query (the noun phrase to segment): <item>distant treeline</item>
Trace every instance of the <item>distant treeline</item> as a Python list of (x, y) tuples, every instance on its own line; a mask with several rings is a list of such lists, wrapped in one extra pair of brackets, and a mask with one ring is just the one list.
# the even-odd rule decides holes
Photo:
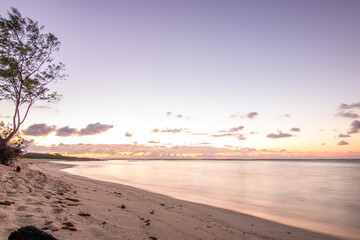
[(60, 154), (52, 154), (34, 153), (27, 153), (23, 155), (22, 158), (29, 159), (50, 159), (65, 160), (69, 160), (86, 161), (91, 161), (98, 160), (100, 159), (88, 158), (84, 158), (74, 157), (64, 156)]

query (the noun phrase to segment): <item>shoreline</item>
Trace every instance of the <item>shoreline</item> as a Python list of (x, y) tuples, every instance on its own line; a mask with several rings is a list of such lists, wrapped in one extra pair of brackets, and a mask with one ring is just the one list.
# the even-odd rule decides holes
[[(56, 163), (52, 160), (21, 160), (22, 169), (20, 173), (12, 171), (6, 171), (5, 166), (1, 166), (1, 181), (6, 183), (5, 191), (0, 191), (0, 201), (8, 200), (16, 203), (10, 206), (0, 206), (0, 219), (7, 219), (13, 222), (10, 226), (4, 226), (5, 222), (1, 221), (0, 238), (6, 238), (13, 231), (22, 226), (32, 224), (43, 229), (59, 239), (167, 239), (281, 239), (305, 239), (334, 240), (340, 238), (285, 225), (238, 212), (172, 198), (167, 196), (116, 183), (106, 182), (69, 174), (60, 170), (72, 165)], [(67, 221), (74, 222), (77, 231), (70, 231), (62, 228), (62, 223)], [(89, 216), (79, 216), (80, 212), (91, 215)], [(14, 184), (18, 186), (18, 189), (14, 188)]]

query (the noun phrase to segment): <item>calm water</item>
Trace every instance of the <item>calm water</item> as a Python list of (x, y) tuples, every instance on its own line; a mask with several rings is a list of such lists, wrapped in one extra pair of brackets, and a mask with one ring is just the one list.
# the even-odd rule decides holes
[(144, 161), (135, 161), (116, 160), (101, 162), (74, 162), (78, 166), (64, 170), (67, 172), (96, 179), (110, 181), (124, 184), (182, 199), (234, 210), (287, 224), (325, 233), (338, 235), (350, 239), (360, 239), (360, 161), (266, 161), (214, 161), (210, 160), (188, 161), (164, 161), (160, 160)]

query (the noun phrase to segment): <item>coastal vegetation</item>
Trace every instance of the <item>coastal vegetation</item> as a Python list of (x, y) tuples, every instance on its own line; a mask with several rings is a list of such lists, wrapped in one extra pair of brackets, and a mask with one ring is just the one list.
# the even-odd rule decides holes
[(83, 161), (91, 161), (98, 160), (100, 159), (90, 158), (83, 158), (67, 156), (62, 155), (58, 153), (51, 154), (43, 153), (26, 153), (21, 157), (24, 159), (49, 159), (64, 160)]

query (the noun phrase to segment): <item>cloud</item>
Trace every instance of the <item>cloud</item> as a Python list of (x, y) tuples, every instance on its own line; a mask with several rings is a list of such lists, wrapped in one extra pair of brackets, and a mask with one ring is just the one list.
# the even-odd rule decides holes
[(57, 136), (66, 137), (79, 134), (79, 131), (78, 130), (74, 128), (70, 128), (69, 126), (64, 126), (66, 127), (63, 127), (57, 130), (56, 135)]
[(338, 144), (339, 145), (349, 145), (349, 143), (345, 141), (341, 140)]
[(256, 112), (251, 112), (247, 114), (247, 118), (253, 119), (254, 118), (260, 114)]
[[(217, 147), (213, 145), (180, 145), (172, 146), (166, 143), (160, 145), (158, 144), (142, 144), (138, 143), (128, 144), (84, 144), (80, 143), (76, 144), (55, 144), (44, 146), (38, 145), (34, 142), (32, 142), (28, 149), (28, 152), (48, 153), (57, 152), (61, 154), (82, 157), (90, 157), (108, 159), (195, 159), (293, 159), (306, 158), (317, 159), (323, 157), (325, 152), (320, 152), (292, 150), (283, 151), (283, 148), (255, 148), (236, 146), (230, 146)], [(355, 152), (350, 154), (346, 153), (335, 156), (339, 158), (343, 156), (359, 156), (360, 151)], [(329, 153), (329, 157), (334, 157), (333, 153)]]
[(348, 134), (339, 134), (338, 137), (341, 138), (352, 137)]
[(243, 134), (239, 134), (237, 137), (238, 140), (246, 140), (246, 138)]
[(126, 132), (125, 135), (125, 137), (132, 137), (134, 135), (128, 132)]
[(285, 154), (280, 149), (259, 149), (251, 148), (233, 147), (229, 148), (225, 147), (215, 147), (210, 144), (192, 145), (182, 145), (169, 146), (165, 145), (125, 144), (56, 144), (48, 146), (38, 146), (33, 143), (29, 147), (29, 151), (43, 153), (56, 152), (64, 155), (79, 156), (85, 156), (99, 158), (135, 159), (185, 159), (183, 158), (192, 159), (248, 159), (252, 158), (256, 159), (261, 158), (272, 158), (277, 159)]
[(99, 123), (94, 123), (96, 124), (89, 124), (87, 127), (80, 130), (66, 126), (58, 129), (57, 126), (51, 125), (53, 126), (49, 126), (46, 124), (35, 124), (30, 126), (26, 129), (22, 131), (25, 135), (32, 136), (46, 136), (53, 132), (56, 132), (56, 136), (62, 137), (77, 136), (93, 135), (102, 133), (108, 130), (113, 127), (112, 125), (108, 125)]
[(210, 135), (213, 137), (232, 137), (236, 135), (237, 134), (229, 133), (226, 133), (222, 134), (216, 134)]
[(280, 132), (276, 134), (277, 133), (271, 133), (267, 135), (267, 138), (285, 138), (294, 136), (292, 134), (284, 133), (283, 134), (280, 130)]
[(289, 114), (283, 114), (278, 116), (281, 118), (282, 117), (288, 118), (292, 116)]
[(56, 126), (47, 126), (49, 125), (42, 123), (44, 124), (35, 124), (30, 126), (26, 129), (22, 131), (25, 135), (32, 136), (46, 136), (52, 132), (53, 132), (56, 130)]
[(257, 112), (250, 112), (246, 114), (242, 114), (238, 112), (239, 113), (237, 113), (230, 115), (230, 118), (238, 118), (245, 119), (243, 118), (253, 119), (260, 114)]
[(154, 133), (171, 133), (175, 134), (181, 132), (182, 130), (182, 128), (178, 129), (170, 129), (160, 130), (156, 128), (151, 131)]
[(358, 133), (360, 129), (360, 121), (358, 120), (354, 120), (351, 124), (351, 128), (349, 132), (347, 133), (350, 134)]
[(230, 114), (230, 118), (234, 118), (239, 117), (239, 114), (241, 113), (236, 113), (231, 115)]
[(87, 127), (80, 130), (79, 135), (83, 136), (86, 135), (95, 135), (101, 133), (102, 133), (109, 130), (109, 129), (113, 128), (113, 125), (102, 124), (100, 123), (97, 123), (93, 124), (89, 124)]
[(240, 126), (238, 127), (234, 127), (229, 129), (228, 132), (235, 132), (241, 130), (245, 129), (244, 128), (244, 126)]
[(346, 110), (353, 110), (360, 109), (360, 102), (354, 102), (356, 103), (348, 104), (342, 103), (338, 108), (340, 109), (336, 115), (337, 116), (347, 118), (355, 119), (360, 117), (360, 115), (357, 113), (353, 111), (343, 111)]
[(151, 140), (152, 141), (148, 141), (148, 143), (153, 144), (159, 144), (160, 142), (159, 141), (155, 141)]
[(183, 114), (177, 114), (169, 111), (165, 114), (168, 116), (172, 116), (172, 114), (175, 118), (184, 119), (190, 119), (190, 117), (186, 116)]
[(356, 119), (354, 118), (359, 118), (359, 115), (358, 114), (351, 111), (349, 112), (339, 111), (341, 112), (339, 112), (335, 115), (342, 117)]
[(357, 103), (348, 104), (342, 103), (339, 107), (339, 108), (344, 110), (347, 109), (352, 109), (359, 108), (360, 110), (360, 102), (355, 102)]
[(296, 127), (289, 129), (294, 132), (299, 132), (302, 130), (299, 128)]
[(226, 133), (222, 134), (214, 134), (209, 136), (214, 137), (234, 137), (238, 139), (239, 140), (246, 140), (246, 136), (245, 138), (244, 134), (227, 133)]
[(42, 109), (52, 109), (52, 107), (48, 106), (40, 105), (38, 106), (33, 106), (33, 108)]
[(12, 116), (8, 115), (3, 116), (5, 115), (0, 115), (0, 118), (12, 118), (10, 117)]
[(224, 133), (229, 132), (231, 133), (232, 132), (236, 132), (244, 129), (244, 126), (240, 126), (238, 127), (234, 127), (227, 130), (220, 130), (217, 132), (226, 132)]

